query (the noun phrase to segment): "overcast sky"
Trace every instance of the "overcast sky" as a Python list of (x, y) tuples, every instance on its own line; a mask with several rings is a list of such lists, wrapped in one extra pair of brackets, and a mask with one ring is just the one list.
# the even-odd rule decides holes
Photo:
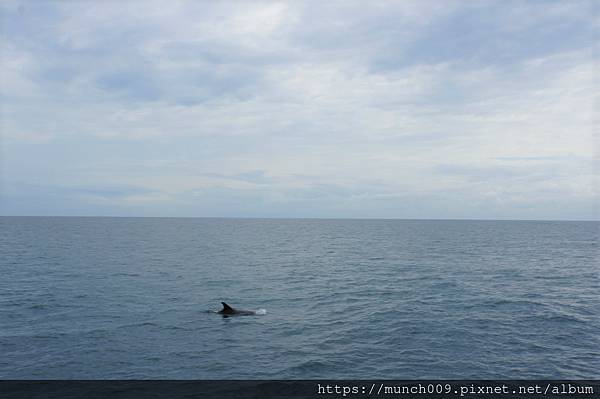
[(265, 217), (456, 218), (515, 219), (598, 219), (598, 112), (598, 56), (592, 46), (599, 38), (598, 2), (590, 1), (338, 1), (158, 1), (110, 1), (2, 2), (0, 215), (224, 216)]

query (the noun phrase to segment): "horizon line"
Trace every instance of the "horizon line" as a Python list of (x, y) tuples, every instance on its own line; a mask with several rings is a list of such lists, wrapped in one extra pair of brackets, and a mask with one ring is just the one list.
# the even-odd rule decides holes
[(406, 221), (512, 221), (549, 222), (600, 222), (600, 219), (518, 219), (508, 218), (504, 219), (484, 218), (408, 218), (364, 217), (308, 217), (256, 216), (141, 216), (103, 215), (0, 215), (0, 218), (97, 218), (135, 218), (139, 219), (143, 218), (166, 219), (234, 219), (267, 220), (357, 220)]

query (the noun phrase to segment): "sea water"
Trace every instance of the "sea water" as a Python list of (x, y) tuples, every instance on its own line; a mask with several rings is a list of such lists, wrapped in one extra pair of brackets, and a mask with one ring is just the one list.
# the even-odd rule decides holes
[[(151, 378), (174, 379), (442, 378), (447, 379), (600, 378), (600, 335), (599, 222), (367, 220), (159, 218), (98, 218), (4, 217), (0, 219), (0, 379), (50, 379)], [(258, 316), (225, 317), (206, 310), (219, 310), (221, 300), (241, 309), (262, 310)]]

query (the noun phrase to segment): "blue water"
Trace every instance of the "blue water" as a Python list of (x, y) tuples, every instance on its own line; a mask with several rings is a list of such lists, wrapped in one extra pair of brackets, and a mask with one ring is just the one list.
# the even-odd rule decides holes
[[(0, 218), (0, 378), (163, 378), (167, 379), (404, 378), (600, 378), (600, 224), (596, 222), (212, 219), (126, 218), (11, 218)], [(221, 300), (245, 309), (266, 309), (267, 315), (225, 318), (205, 310), (219, 309)]]

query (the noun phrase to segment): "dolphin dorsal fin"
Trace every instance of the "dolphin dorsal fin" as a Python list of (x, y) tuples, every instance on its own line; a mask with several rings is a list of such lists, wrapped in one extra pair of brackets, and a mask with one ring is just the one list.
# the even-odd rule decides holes
[(233, 308), (231, 307), (227, 304), (225, 302), (221, 302), (223, 306), (223, 311), (233, 311)]

